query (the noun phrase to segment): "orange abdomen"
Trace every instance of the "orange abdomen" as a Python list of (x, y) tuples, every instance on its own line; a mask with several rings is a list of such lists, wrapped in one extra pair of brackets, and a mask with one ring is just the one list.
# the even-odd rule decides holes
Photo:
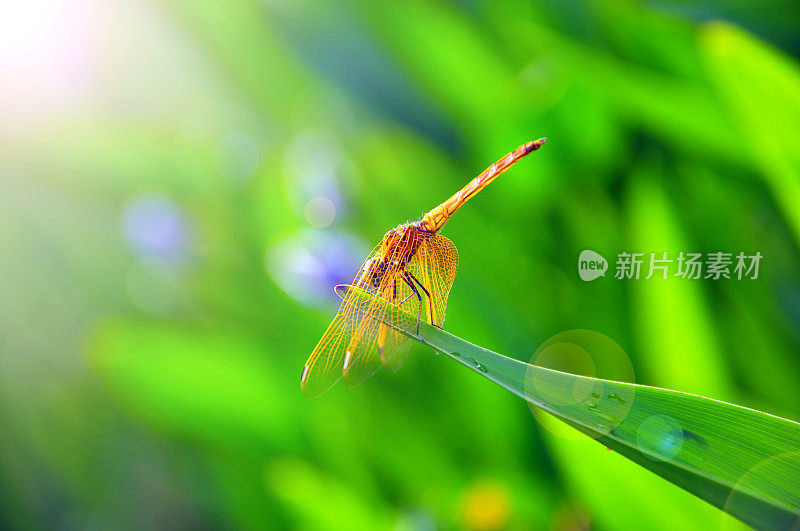
[(512, 166), (520, 159), (529, 153), (538, 149), (547, 140), (543, 138), (538, 140), (526, 143), (508, 154), (493, 164), (483, 172), (472, 180), (458, 192), (423, 216), (416, 225), (420, 230), (428, 232), (437, 232), (453, 214), (457, 210), (466, 202)]

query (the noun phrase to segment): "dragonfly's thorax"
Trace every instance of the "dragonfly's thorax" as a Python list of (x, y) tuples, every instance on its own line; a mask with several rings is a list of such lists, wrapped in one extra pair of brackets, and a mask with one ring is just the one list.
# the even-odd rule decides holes
[(367, 260), (362, 270), (359, 282), (372, 287), (379, 287), (388, 273), (393, 276), (404, 270), (424, 240), (432, 235), (418, 230), (414, 225), (409, 223), (401, 225), (387, 232), (381, 241), (380, 254)]
[(407, 223), (399, 226), (389, 231), (384, 235), (381, 246), (381, 258), (391, 266), (404, 269), (414, 255), (421, 244), (429, 235), (421, 232), (411, 223)]

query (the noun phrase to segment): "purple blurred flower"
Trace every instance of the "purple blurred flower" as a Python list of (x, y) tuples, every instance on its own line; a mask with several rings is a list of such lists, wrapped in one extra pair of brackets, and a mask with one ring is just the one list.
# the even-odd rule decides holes
[(342, 231), (323, 231), (308, 229), (297, 232), (272, 246), (266, 255), (266, 264), (269, 274), (278, 285), (297, 301), (310, 306), (329, 306), (338, 301), (333, 291), (334, 284), (351, 283), (368, 250), (363, 241)]
[(126, 242), (133, 253), (144, 256), (154, 256), (166, 259), (174, 259), (179, 257), (185, 252), (187, 244), (188, 229), (186, 220), (179, 206), (172, 200), (166, 196), (155, 194), (142, 194), (131, 199), (124, 210), (121, 222), (121, 229)]

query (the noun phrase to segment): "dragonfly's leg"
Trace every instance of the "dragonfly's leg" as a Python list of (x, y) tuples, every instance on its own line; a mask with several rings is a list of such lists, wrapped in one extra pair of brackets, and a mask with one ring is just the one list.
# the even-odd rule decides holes
[(433, 314), (433, 302), (430, 293), (422, 283), (408, 270), (407, 273), (419, 286), (423, 291), (427, 297), (428, 301), (428, 305), (430, 318), (430, 323), (433, 325), (439, 327), (434, 323)]
[(413, 295), (414, 297), (414, 293), (413, 292), (407, 296), (399, 303), (398, 302), (398, 306), (402, 306), (402, 304), (409, 300)]
[[(366, 304), (371, 302), (377, 298), (380, 299), (379, 303), (381, 306), (387, 304), (388, 301), (380, 298), (380, 293), (381, 289), (378, 287), (371, 297), (361, 302), (358, 307), (358, 311), (362, 311), (363, 313), (362, 307)], [(394, 281), (393, 288), (392, 303), (396, 298), (396, 279)]]
[[(411, 297), (415, 295), (415, 294), (412, 290), (412, 293), (411, 293), (404, 298), (404, 299), (397, 304), (398, 307), (402, 306), (404, 303), (408, 301)], [(404, 282), (405, 280), (408, 285), (408, 283), (404, 277)], [(395, 282), (396, 284), (396, 280), (395, 278)]]
[(417, 288), (406, 271), (403, 278), (407, 285), (411, 288), (413, 292), (419, 300), (418, 314), (416, 335), (421, 338), (420, 333), (421, 314), (422, 302), (422, 298)]

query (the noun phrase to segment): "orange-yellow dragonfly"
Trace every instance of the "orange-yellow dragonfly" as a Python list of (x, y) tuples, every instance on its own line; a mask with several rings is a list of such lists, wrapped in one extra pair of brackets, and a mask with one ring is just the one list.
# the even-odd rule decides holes
[(372, 294), (371, 299), (355, 302), (354, 290), (344, 291), (343, 300), (335, 317), (307, 360), (301, 375), (301, 389), (307, 396), (315, 397), (325, 392), (342, 377), (349, 386), (358, 385), (383, 366), (395, 372), (408, 356), (410, 345), (408, 338), (387, 323), (392, 318), (387, 306), (390, 302), (417, 317), (417, 335), (421, 319), (440, 328), (443, 324), (448, 296), (457, 270), (458, 256), (454, 244), (438, 232), (455, 211), (524, 156), (540, 147), (547, 140), (543, 138), (522, 145), (493, 164), (454, 195), (426, 214), (418, 221), (403, 224), (387, 232), (377, 246), (371, 251), (354, 280), (353, 285)]

